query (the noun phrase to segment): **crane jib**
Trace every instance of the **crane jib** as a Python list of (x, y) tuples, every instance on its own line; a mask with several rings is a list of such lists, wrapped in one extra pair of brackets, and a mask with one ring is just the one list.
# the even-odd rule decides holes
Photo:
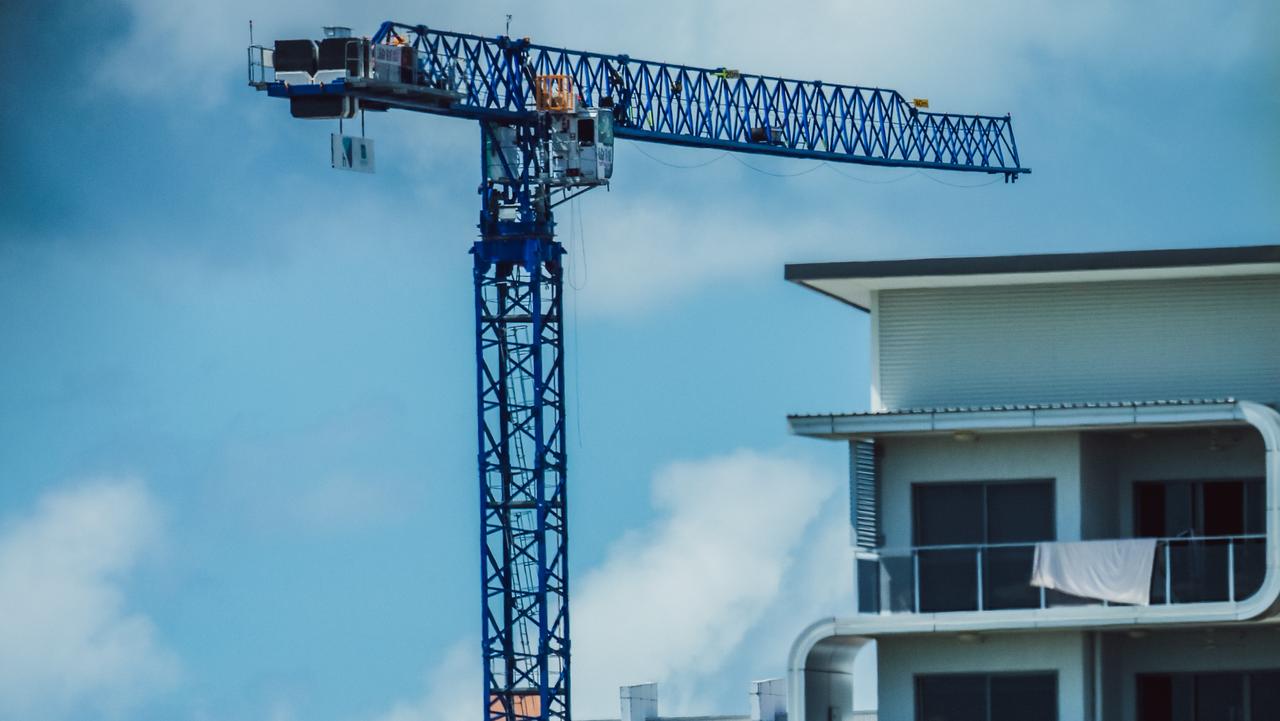
[[(1032, 172), (1021, 164), (1010, 116), (928, 112), (894, 90), (750, 74), (727, 68), (703, 68), (539, 45), (507, 37), (485, 37), (388, 22), (383, 24), (370, 42), (411, 52), (419, 73), (417, 86), (437, 90), (435, 97), (405, 91), (385, 92), (341, 82), (331, 90), (367, 99), (373, 109), (396, 108), (494, 122), (530, 122), (537, 106), (535, 77), (569, 76), (583, 106), (611, 109), (619, 137), (650, 142), (837, 162), (1016, 175)], [(287, 97), (312, 91), (307, 87), (277, 83), (271, 94)]]

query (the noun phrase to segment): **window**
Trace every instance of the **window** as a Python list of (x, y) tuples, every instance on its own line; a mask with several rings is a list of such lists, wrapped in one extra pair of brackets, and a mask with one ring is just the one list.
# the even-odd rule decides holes
[(581, 118), (577, 120), (577, 136), (579, 144), (585, 146), (593, 145), (595, 141), (595, 121), (590, 118)]
[(1156, 482), (1134, 483), (1134, 527), (1136, 536), (1145, 537), (1201, 539), (1207, 537), (1214, 540), (1176, 540), (1168, 542), (1168, 552), (1158, 554), (1153, 581), (1153, 603), (1163, 603), (1167, 584), (1173, 603), (1227, 601), (1232, 595), (1229, 586), (1229, 560), (1234, 562), (1235, 600), (1241, 600), (1254, 594), (1260, 586), (1264, 569), (1265, 539), (1236, 539), (1222, 538), (1265, 533), (1264, 488), (1262, 479)]
[(598, 116), (598, 140), (600, 144), (608, 147), (612, 147), (614, 143), (613, 127), (613, 115), (612, 111), (606, 112), (602, 110)]
[[(918, 562), (919, 610), (925, 612), (1038, 607), (1039, 591), (1029, 585), (1035, 542), (1055, 538), (1053, 480), (1036, 481), (915, 484), (913, 488), (914, 534)], [(1017, 544), (978, 549), (988, 544)]]
[(1057, 674), (1053, 672), (1038, 673), (921, 675), (916, 677), (916, 721), (1056, 721), (1058, 704)]
[(1264, 488), (1262, 479), (1241, 480), (1180, 481), (1168, 482), (1139, 482), (1134, 484), (1135, 535), (1140, 537), (1223, 536), (1265, 533)]
[(929, 483), (914, 485), (914, 536), (916, 546), (1050, 541), (1054, 535), (1053, 481), (1049, 480), (1033, 481), (1001, 482)]
[(1161, 674), (1141, 674), (1137, 676), (1137, 721), (1274, 721), (1280, 711), (1280, 670), (1263, 671)]

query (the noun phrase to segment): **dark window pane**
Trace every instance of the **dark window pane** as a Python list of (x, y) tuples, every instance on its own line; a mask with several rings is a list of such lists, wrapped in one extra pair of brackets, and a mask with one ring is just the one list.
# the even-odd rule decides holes
[(1249, 676), (1251, 717), (1251, 721), (1280, 721), (1280, 671), (1254, 672)]
[(1168, 536), (1189, 535), (1200, 535), (1195, 520), (1194, 508), (1195, 484), (1189, 482), (1165, 483), (1165, 494), (1164, 535)]
[(1223, 673), (1221, 674), (1198, 674), (1195, 678), (1195, 721), (1244, 721), (1244, 675), (1240, 673)]
[(1176, 674), (1171, 677), (1172, 682), (1171, 687), (1172, 692), (1171, 699), (1172, 712), (1170, 717), (1171, 721), (1195, 721), (1195, 706), (1194, 697), (1195, 693), (1194, 674)]
[(1197, 482), (1143, 482), (1134, 484), (1135, 533), (1141, 537), (1175, 537), (1180, 535), (1221, 536), (1265, 532), (1265, 491), (1262, 481), (1232, 481)]
[(986, 706), (986, 677), (982, 675), (934, 675), (916, 677), (917, 695), (916, 721), (987, 721)]
[(915, 580), (913, 564), (913, 558), (909, 555), (902, 556), (882, 557), (881, 561), (883, 575), (879, 583), (888, 585), (888, 596), (889, 610), (893, 612), (915, 612)]
[(1150, 674), (1137, 676), (1138, 696), (1138, 710), (1137, 721), (1195, 721), (1195, 697), (1194, 674)]
[(983, 542), (982, 533), (982, 488), (980, 484), (930, 484), (914, 486), (915, 529), (915, 545), (977, 544)]
[(1265, 534), (1265, 486), (1262, 480), (1245, 481), (1245, 533), (1252, 534)]
[(1055, 674), (1018, 674), (1014, 675), (993, 675), (990, 681), (990, 721), (1056, 721), (1058, 704), (1057, 693), (1057, 680)]
[(983, 552), (983, 608), (990, 609), (1037, 608), (1040, 603), (1040, 589), (1030, 585), (1034, 555), (1034, 546), (986, 548)]
[(1217, 481), (1203, 484), (1203, 534), (1209, 536), (1237, 535), (1244, 532), (1244, 484), (1239, 481)]
[(1169, 560), (1173, 603), (1189, 603), (1213, 601), (1223, 601), (1228, 599), (1228, 541), (1174, 541), (1169, 543)]
[(1137, 721), (1172, 721), (1172, 678), (1168, 675), (1138, 675), (1137, 680)]
[(864, 559), (857, 559), (856, 564), (858, 613), (880, 613), (880, 563), (874, 560)]
[(1134, 496), (1136, 524), (1136, 536), (1141, 537), (1162, 537), (1166, 535), (1165, 522), (1165, 489), (1164, 484), (1156, 483), (1137, 483), (1134, 487)]
[(1052, 482), (1036, 482), (1032, 483), (994, 483), (987, 485), (987, 542), (997, 543), (1050, 540), (1054, 538), (1054, 491)]
[(977, 610), (977, 549), (918, 551), (920, 612), (931, 612)]
[(1265, 570), (1265, 539), (1249, 539), (1236, 542), (1234, 550), (1235, 556), (1235, 580), (1236, 588), (1235, 601), (1241, 601), (1247, 599), (1257, 592), (1261, 585)]
[(1166, 554), (1166, 542), (1157, 542), (1155, 560), (1153, 566), (1150, 601), (1151, 604), (1163, 604), (1167, 602), (1166, 595), (1166, 578), (1168, 571), (1166, 560), (1171, 560), (1171, 554)]

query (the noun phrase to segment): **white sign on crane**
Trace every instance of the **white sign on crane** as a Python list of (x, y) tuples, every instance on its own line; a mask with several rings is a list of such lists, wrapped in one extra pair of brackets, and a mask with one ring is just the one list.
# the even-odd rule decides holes
[(369, 138), (348, 136), (337, 134), (331, 134), (331, 163), (333, 168), (351, 170), (361, 172), (371, 173), (375, 172), (373, 140)]

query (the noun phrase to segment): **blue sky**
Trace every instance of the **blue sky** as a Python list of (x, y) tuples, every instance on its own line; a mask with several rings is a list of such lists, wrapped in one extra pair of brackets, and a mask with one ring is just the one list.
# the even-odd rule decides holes
[(328, 169), (328, 123), (290, 120), (286, 106), (243, 86), (248, 18), (260, 38), (316, 36), (322, 24), (346, 24), (367, 35), (385, 18), (491, 35), (514, 13), (512, 32), (547, 43), (697, 64), (896, 88), (946, 111), (1012, 113), (1021, 151), (1034, 173), (1010, 187), (973, 177), (814, 164), (620, 143), (613, 188), (581, 199), (581, 233), (561, 214), (562, 239), (573, 252), (568, 355), (577, 716), (615, 715), (618, 683), (661, 681), (664, 712), (745, 711), (747, 682), (784, 672), (786, 645), (809, 620), (849, 610), (844, 448), (787, 437), (785, 413), (866, 408), (867, 324), (862, 314), (781, 281), (784, 262), (948, 255), (1275, 243), (1280, 226), (1278, 17), (1266, 4), (1058, 3), (794, 3), (758, 13), (732, 2), (568, 3), (388, 3), (371, 10), (333, 1), (195, 4), (122, 0), (2, 8), (7, 44), (9, 100), (0, 111), (7, 148), (0, 174), (0, 703), (0, 718), (384, 721), (475, 717), (478, 609), (469, 244), (475, 233), (478, 129), (465, 122), (392, 113), (367, 119), (379, 156), (376, 176)]

